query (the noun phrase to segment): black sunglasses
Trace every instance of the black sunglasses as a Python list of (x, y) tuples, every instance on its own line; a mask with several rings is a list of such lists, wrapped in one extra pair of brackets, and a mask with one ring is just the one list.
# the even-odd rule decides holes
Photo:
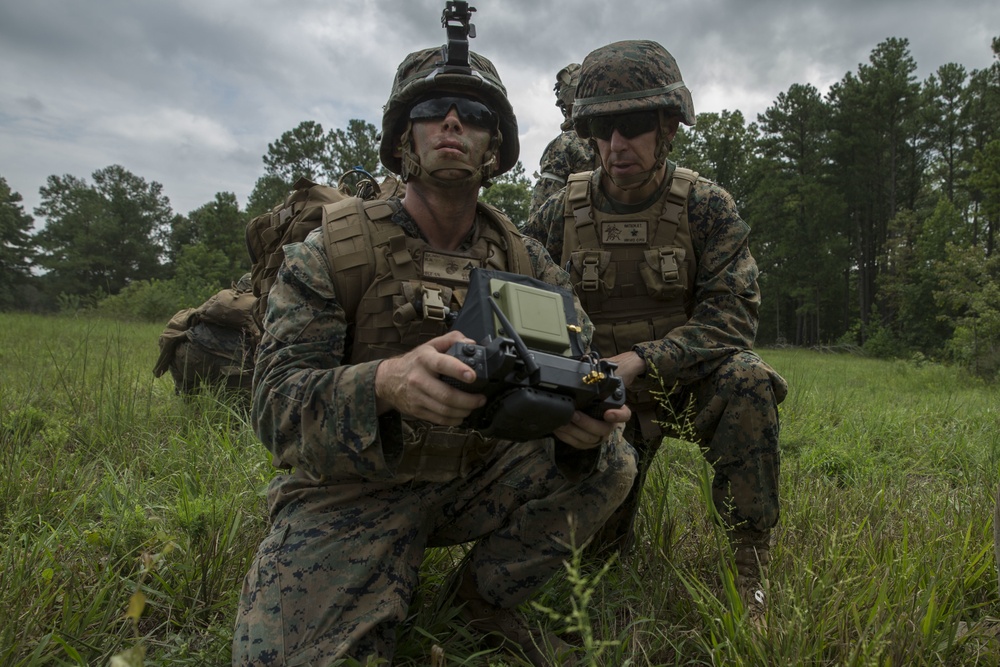
[(655, 129), (660, 121), (657, 111), (641, 111), (632, 113), (594, 117), (589, 120), (589, 130), (592, 137), (606, 141), (610, 139), (615, 129), (621, 136), (630, 139)]
[(414, 105), (410, 110), (409, 116), (410, 120), (439, 120), (445, 118), (451, 109), (455, 108), (460, 120), (464, 123), (490, 130), (497, 129), (497, 115), (486, 105), (473, 99), (451, 96), (453, 97), (435, 97), (424, 100)]

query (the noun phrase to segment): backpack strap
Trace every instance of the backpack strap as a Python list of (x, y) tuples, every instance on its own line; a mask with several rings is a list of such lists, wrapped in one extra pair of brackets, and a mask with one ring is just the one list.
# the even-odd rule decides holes
[[(374, 249), (381, 239), (374, 239), (373, 230), (371, 225), (364, 224), (364, 220), (383, 220), (391, 218), (393, 211), (392, 206), (384, 200), (365, 201), (358, 198), (350, 198), (323, 207), (321, 226), (326, 254), (330, 262), (335, 289), (348, 321), (353, 321), (358, 307), (365, 292), (373, 281), (378, 263)], [(397, 229), (398, 235), (403, 236), (401, 231)]]
[(585, 248), (600, 249), (599, 237), (591, 211), (591, 187), (594, 171), (570, 174), (567, 184), (564, 204), (565, 208), (564, 217), (568, 220), (575, 221), (572, 226), (566, 228), (563, 249), (563, 256), (560, 260), (561, 265), (565, 265), (570, 253), (577, 248)]

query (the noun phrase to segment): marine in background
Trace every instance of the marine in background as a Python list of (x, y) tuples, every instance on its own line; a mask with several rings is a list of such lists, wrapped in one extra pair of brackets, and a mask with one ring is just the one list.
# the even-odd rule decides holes
[(788, 392), (786, 382), (754, 352), (760, 301), (758, 269), (749, 247), (750, 227), (743, 221), (729, 192), (667, 159), (680, 123), (695, 124), (693, 100), (674, 58), (660, 43), (640, 40), (616, 42), (590, 52), (582, 64), (572, 118), (578, 134), (591, 142), (601, 161), (597, 170), (572, 175), (563, 191), (548, 199), (522, 231), (542, 241), (559, 264), (568, 267), (577, 294), (596, 328), (593, 346), (617, 365), (634, 415), (625, 430), (639, 457), (639, 474), (628, 498), (595, 538), (594, 550), (629, 550), (636, 540), (635, 523), (646, 476), (665, 435), (696, 442), (713, 468), (712, 496), (733, 548), (738, 581), (749, 602), (758, 606), (764, 601), (762, 586), (779, 512), (779, 404)]
[(564, 187), (570, 174), (594, 169), (597, 165), (595, 155), (589, 144), (578, 136), (572, 123), (572, 112), (576, 86), (579, 79), (580, 63), (571, 63), (558, 72), (554, 89), (557, 100), (556, 104), (562, 112), (564, 119), (560, 127), (562, 132), (547, 145), (541, 157), (529, 208), (529, 218), (542, 204), (547, 198)]

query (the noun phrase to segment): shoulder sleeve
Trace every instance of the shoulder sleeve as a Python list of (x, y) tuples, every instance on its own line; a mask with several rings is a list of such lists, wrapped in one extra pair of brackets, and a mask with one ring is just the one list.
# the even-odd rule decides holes
[(563, 242), (564, 213), (565, 207), (564, 200), (566, 191), (564, 187), (556, 191), (545, 200), (535, 212), (531, 214), (528, 221), (522, 230), (523, 234), (539, 241), (546, 249), (555, 262), (562, 256)]
[(374, 378), (377, 362), (344, 366), (345, 351), (350, 341), (343, 309), (338, 302), (320, 233), (312, 233), (304, 242), (285, 246), (285, 260), (270, 293), (262, 340), (256, 356), (252, 421), (259, 437), (273, 454), (275, 466), (301, 468), (313, 478), (350, 477), (378, 478), (389, 475), (389, 467), (402, 453), (393, 448), (383, 449), (374, 393)]
[(672, 330), (662, 339), (639, 344), (634, 348), (647, 362), (655, 365), (662, 379), (668, 386), (675, 381), (685, 384), (706, 377), (728, 357), (737, 352), (753, 348), (757, 329), (759, 304), (758, 269), (749, 249), (749, 227), (742, 219), (730, 194), (715, 183), (699, 179), (692, 188), (688, 203), (690, 228), (697, 261), (693, 305), (690, 318), (685, 324)]

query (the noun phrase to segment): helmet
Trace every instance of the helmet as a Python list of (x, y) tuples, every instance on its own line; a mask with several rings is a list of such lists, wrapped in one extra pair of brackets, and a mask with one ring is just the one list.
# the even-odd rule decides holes
[(252, 274), (248, 272), (241, 277), (233, 287), (236, 292), (241, 293), (250, 292), (252, 289)]
[(492, 62), (475, 52), (469, 51), (470, 67), (447, 65), (442, 47), (433, 47), (409, 54), (398, 67), (388, 102), (384, 105), (380, 146), (380, 161), (393, 173), (402, 174), (403, 169), (401, 157), (394, 155), (406, 126), (410, 109), (414, 103), (431, 93), (454, 93), (472, 96), (486, 104), (498, 115), (500, 136), (496, 167), (490, 175), (495, 176), (506, 172), (516, 164), (519, 153), (517, 122), (505, 89)]
[(579, 79), (580, 63), (571, 63), (558, 72), (554, 89), (557, 99), (556, 105), (561, 109), (564, 119), (560, 126), (561, 130), (568, 131), (573, 129), (572, 112), (576, 89)]
[(582, 64), (573, 111), (573, 118), (578, 134), (585, 138), (589, 135), (585, 120), (597, 116), (661, 109), (679, 117), (682, 122), (690, 126), (696, 122), (692, 98), (682, 79), (680, 71), (673, 56), (660, 44), (647, 40), (618, 41), (599, 48), (587, 55)]
[(579, 75), (581, 67), (580, 63), (571, 63), (558, 72), (554, 89), (557, 99), (557, 105), (567, 109), (571, 109), (574, 102), (576, 87), (579, 80)]

